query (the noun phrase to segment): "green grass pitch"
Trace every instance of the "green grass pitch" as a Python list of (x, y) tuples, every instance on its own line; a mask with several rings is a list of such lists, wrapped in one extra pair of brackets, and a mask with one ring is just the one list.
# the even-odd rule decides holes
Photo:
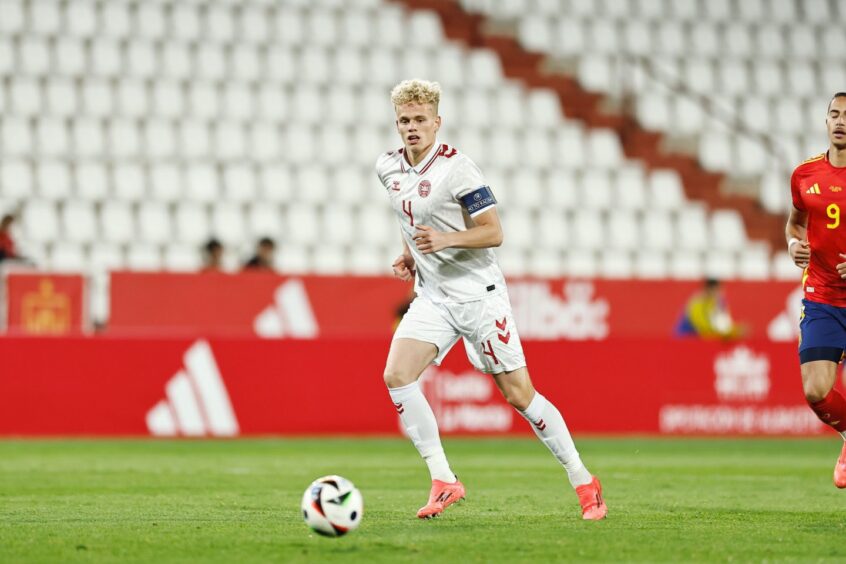
[[(576, 498), (559, 466), (538, 441), (530, 439), (445, 439), (451, 462), (468, 488), (468, 500), (450, 508), (441, 519), (419, 522), (414, 513), (428, 495), (428, 473), (410, 443), (400, 439), (320, 439), (205, 441), (0, 441), (0, 562), (398, 562), (705, 561), (846, 561), (846, 492), (833, 487), (831, 473), (841, 444), (834, 434), (825, 440), (583, 439), (578, 442), (587, 465), (602, 478), (610, 511), (605, 522), (581, 522)], [(345, 537), (331, 540), (310, 532), (301, 520), (299, 505), (302, 492), (313, 478), (334, 472), (353, 480), (365, 496), (363, 526)]]

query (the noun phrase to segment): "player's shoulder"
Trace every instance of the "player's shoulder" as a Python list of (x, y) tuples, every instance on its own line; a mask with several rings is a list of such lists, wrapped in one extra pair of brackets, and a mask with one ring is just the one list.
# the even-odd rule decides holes
[(476, 164), (468, 155), (452, 145), (444, 143), (440, 146), (438, 153), (438, 159), (454, 167), (461, 167), (470, 166), (476, 168)]
[(819, 169), (825, 162), (826, 153), (821, 153), (805, 160), (796, 167), (795, 168), (793, 174), (796, 175), (801, 175), (813, 172)]
[(375, 167), (377, 172), (380, 172), (389, 168), (396, 164), (403, 155), (403, 148), (393, 150), (381, 153), (376, 160)]

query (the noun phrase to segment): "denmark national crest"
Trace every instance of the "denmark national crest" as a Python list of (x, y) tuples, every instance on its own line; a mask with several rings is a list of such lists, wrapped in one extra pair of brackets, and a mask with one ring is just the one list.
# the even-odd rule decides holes
[(420, 197), (425, 198), (430, 194), (431, 190), (431, 183), (427, 180), (422, 180), (418, 186), (418, 193)]

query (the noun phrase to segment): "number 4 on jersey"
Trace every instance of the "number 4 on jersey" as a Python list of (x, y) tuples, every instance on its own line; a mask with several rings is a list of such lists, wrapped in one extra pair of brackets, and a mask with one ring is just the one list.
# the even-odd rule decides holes
[(402, 208), (404, 213), (409, 217), (411, 226), (414, 226), (414, 219), (411, 204), (412, 204), (411, 200), (402, 200)]

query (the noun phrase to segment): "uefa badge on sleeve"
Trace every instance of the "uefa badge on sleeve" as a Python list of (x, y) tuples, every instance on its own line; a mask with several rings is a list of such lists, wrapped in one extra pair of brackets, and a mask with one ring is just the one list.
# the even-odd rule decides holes
[(421, 198), (427, 198), (431, 191), (431, 183), (427, 180), (422, 180), (418, 185), (418, 193)]

